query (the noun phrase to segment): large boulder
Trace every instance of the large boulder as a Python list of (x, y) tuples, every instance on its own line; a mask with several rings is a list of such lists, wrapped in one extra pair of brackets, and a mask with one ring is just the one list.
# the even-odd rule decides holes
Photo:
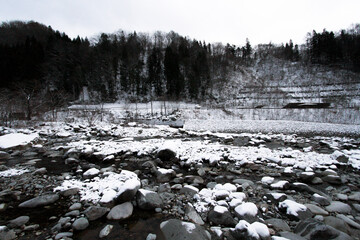
[(36, 197), (32, 199), (28, 200), (24, 202), (19, 205), (20, 208), (32, 208), (49, 205), (55, 202), (59, 199), (59, 196), (56, 194), (52, 194), (48, 195), (44, 195)]
[(118, 193), (118, 197), (116, 199), (117, 202), (121, 203), (130, 201), (133, 199), (141, 185), (141, 182), (137, 179), (130, 179), (126, 181), (125, 181), (121, 189)]
[(291, 219), (296, 220), (301, 220), (309, 218), (311, 218), (313, 215), (309, 209), (304, 205), (291, 200), (285, 200), (282, 202), (280, 202), (278, 206), (280, 211), (285, 212), (287, 216)]
[(160, 228), (165, 238), (165, 240), (192, 240), (194, 239), (199, 240), (210, 240), (211, 238), (210, 234), (202, 227), (199, 225), (193, 223), (187, 222), (182, 221), (177, 219), (172, 219), (165, 221), (160, 224)]
[(347, 234), (321, 222), (317, 221), (314, 219), (306, 219), (306, 220), (299, 222), (294, 231), (297, 234), (307, 239), (314, 240), (320, 240), (324, 239), (325, 240), (329, 239), (336, 240), (353, 240), (353, 238), (348, 235)]
[(136, 196), (137, 196), (137, 201), (138, 207), (142, 209), (149, 210), (157, 208), (162, 208), (163, 206), (163, 202), (158, 193), (156, 193), (156, 192), (143, 189), (139, 189)]

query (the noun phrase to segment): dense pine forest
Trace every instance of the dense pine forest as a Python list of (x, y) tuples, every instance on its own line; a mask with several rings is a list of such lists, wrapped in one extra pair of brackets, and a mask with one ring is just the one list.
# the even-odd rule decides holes
[(171, 100), (202, 101), (212, 99), (213, 88), (227, 82), (231, 74), (250, 66), (259, 59), (270, 54), (275, 59), (304, 63), (308, 65), (318, 64), (356, 72), (360, 72), (360, 25), (355, 25), (351, 28), (337, 33), (325, 31), (318, 33), (314, 31), (308, 34), (306, 43), (300, 46), (294, 45), (291, 40), (284, 45), (266, 44), (266, 53), (257, 46), (252, 46), (249, 40), (239, 45), (216, 43), (209, 43), (181, 36), (174, 32), (156, 32), (152, 34), (120, 31), (110, 34), (103, 33), (91, 39), (77, 37), (72, 40), (65, 34), (37, 22), (27, 22), (13, 21), (2, 23), (0, 27), (0, 84), (2, 102), (13, 101), (14, 97), (24, 96), (21, 99), (28, 108), (27, 115), (30, 119), (34, 99), (42, 99), (42, 105), (47, 104), (49, 108), (61, 106), (67, 102), (77, 100), (83, 86), (87, 86), (92, 95), (93, 100), (104, 102), (113, 102), (120, 99), (126, 99), (130, 101)]

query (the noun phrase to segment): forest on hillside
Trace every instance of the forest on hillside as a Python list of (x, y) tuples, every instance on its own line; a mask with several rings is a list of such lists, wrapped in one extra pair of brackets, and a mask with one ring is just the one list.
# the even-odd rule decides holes
[[(102, 33), (90, 41), (79, 37), (71, 39), (65, 34), (37, 22), (12, 21), (1, 23), (0, 28), (0, 84), (2, 103), (13, 102), (15, 98), (20, 98), (27, 110), (26, 116), (30, 119), (35, 105), (47, 109), (63, 106), (66, 102), (77, 100), (83, 87), (86, 86), (93, 95), (93, 100), (104, 102), (113, 102), (119, 99), (126, 99), (130, 101), (171, 100), (181, 100), (192, 101), (211, 100), (213, 88), (227, 82), (232, 73), (253, 65), (256, 60), (264, 56), (264, 52), (258, 53), (258, 46), (252, 46), (249, 40), (241, 45), (214, 43), (208, 43), (182, 36), (174, 32), (165, 33), (156, 31), (154, 34), (120, 31), (110, 34)], [(291, 40), (284, 45), (267, 44), (266, 53), (277, 59), (296, 62), (300, 61), (306, 64), (317, 64), (360, 72), (360, 23), (347, 30), (342, 30), (338, 33), (324, 31), (320, 33), (314, 31), (308, 34), (306, 43), (302, 46), (294, 45)], [(33, 104), (37, 100), (42, 104)]]

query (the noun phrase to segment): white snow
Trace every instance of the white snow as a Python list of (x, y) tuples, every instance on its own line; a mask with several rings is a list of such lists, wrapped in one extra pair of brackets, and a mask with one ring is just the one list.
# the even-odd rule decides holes
[(29, 134), (17, 133), (11, 133), (1, 136), (0, 137), (0, 149), (5, 149), (20, 146), (25, 145), (39, 138), (39, 135), (36, 133)]
[(91, 168), (89, 169), (85, 172), (84, 171), (83, 176), (91, 176), (98, 175), (100, 172), (101, 171), (95, 168)]
[(89, 201), (95, 203), (100, 201), (105, 203), (109, 202), (118, 196), (123, 192), (128, 189), (139, 189), (141, 184), (140, 181), (135, 173), (126, 170), (122, 170), (121, 173), (105, 172), (103, 178), (96, 177), (90, 180), (81, 181), (76, 179), (70, 179), (63, 182), (61, 186), (55, 188), (54, 191), (60, 191), (72, 188), (78, 188), (81, 196), (81, 200)]
[(24, 174), (25, 173), (30, 171), (26, 169), (14, 169), (12, 168), (7, 170), (1, 171), (0, 172), (0, 177), (10, 177)]
[(196, 229), (196, 225), (192, 223), (188, 222), (182, 222), (181, 224), (184, 226), (187, 232), (192, 233), (192, 231)]
[(297, 203), (297, 202), (290, 200), (284, 200), (284, 201), (279, 203), (279, 207), (282, 208), (286, 208), (287, 210), (287, 214), (289, 215), (298, 216), (298, 213), (296, 212), (302, 211), (306, 211), (307, 209), (307, 207), (305, 205)]
[(289, 182), (285, 180), (280, 180), (282, 181), (279, 181), (270, 185), (272, 187), (270, 188), (279, 189), (283, 189), (286, 183), (287, 185)]
[(268, 227), (264, 224), (259, 222), (255, 222), (250, 225), (255, 229), (255, 230), (257, 233), (261, 238), (262, 239), (266, 239), (270, 237), (270, 233)]
[(255, 238), (255, 239), (259, 239), (260, 237), (255, 228), (250, 224), (246, 221), (244, 220), (240, 220), (238, 224), (235, 227), (236, 230), (240, 230), (241, 232), (245, 230), (245, 228), (249, 236)]
[(230, 183), (227, 183), (223, 184), (216, 184), (214, 189), (219, 190), (225, 190), (229, 192), (236, 192), (237, 188), (236, 186)]
[(258, 208), (257, 207), (254, 203), (250, 202), (245, 202), (235, 208), (235, 212), (241, 216), (249, 215), (252, 216), (256, 216), (258, 212)]
[(277, 200), (284, 196), (286, 196), (286, 194), (282, 193), (270, 193), (275, 200)]
[(223, 214), (223, 213), (228, 212), (228, 209), (226, 207), (220, 206), (215, 206), (214, 209), (215, 212)]
[(264, 184), (268, 185), (269, 184), (273, 183), (274, 179), (273, 177), (265, 176), (261, 179), (261, 183)]
[(229, 197), (235, 199), (241, 200), (242, 201), (246, 199), (246, 194), (242, 192), (231, 192)]

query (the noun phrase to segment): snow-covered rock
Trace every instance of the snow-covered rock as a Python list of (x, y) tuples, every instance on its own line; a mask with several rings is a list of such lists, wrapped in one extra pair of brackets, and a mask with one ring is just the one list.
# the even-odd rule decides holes
[(15, 133), (12, 133), (1, 136), (0, 137), (0, 149), (6, 149), (15, 147), (22, 146), (26, 145), (32, 142), (38, 138), (39, 138), (39, 135), (36, 133), (31, 134)]

